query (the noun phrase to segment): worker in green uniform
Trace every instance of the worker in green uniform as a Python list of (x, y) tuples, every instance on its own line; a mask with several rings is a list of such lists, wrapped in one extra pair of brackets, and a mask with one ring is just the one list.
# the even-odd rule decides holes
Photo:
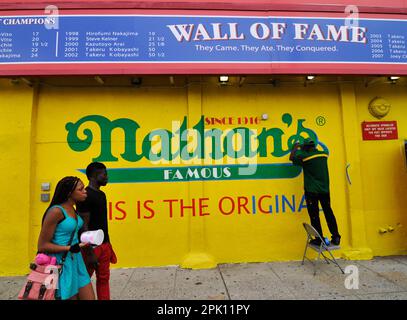
[[(329, 230), (332, 236), (331, 241), (332, 245), (339, 245), (341, 237), (338, 231), (337, 223), (330, 203), (329, 176), (327, 163), (328, 153), (317, 149), (314, 140), (307, 138), (301, 146), (299, 143), (294, 144), (290, 155), (290, 159), (294, 165), (298, 165), (303, 168), (305, 196), (308, 213), (310, 217), (311, 225), (316, 229), (323, 239), (324, 238), (319, 216), (319, 202), (321, 204)], [(320, 239), (314, 239), (310, 242), (315, 245), (320, 245), (321, 241)]]

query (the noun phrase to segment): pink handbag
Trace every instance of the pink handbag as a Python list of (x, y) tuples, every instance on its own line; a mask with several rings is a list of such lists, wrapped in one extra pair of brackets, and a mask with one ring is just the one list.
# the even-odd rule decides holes
[(31, 263), (30, 267), (31, 271), (23, 287), (20, 291), (18, 295), (18, 299), (29, 300), (55, 300), (55, 290), (57, 289), (59, 277), (59, 272), (61, 269), (61, 265), (39, 265), (35, 263)]
[[(63, 265), (67, 256), (68, 252), (67, 250), (63, 255), (60, 265), (51, 264), (57, 261), (52, 257), (47, 256), (46, 254), (40, 253), (36, 256), (35, 262), (30, 264), (31, 271), (23, 287), (18, 294), (18, 299), (25, 300), (55, 300), (55, 290), (58, 289), (59, 279), (63, 269)], [(77, 226), (77, 223), (75, 228), (71, 235), (69, 243), (71, 246)], [(43, 263), (45, 264), (38, 264)]]

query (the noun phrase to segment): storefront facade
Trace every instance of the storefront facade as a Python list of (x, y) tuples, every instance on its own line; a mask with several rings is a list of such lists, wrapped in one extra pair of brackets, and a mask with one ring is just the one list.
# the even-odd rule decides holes
[[(276, 4), (255, 2), (250, 8), (241, 1), (231, 1), (229, 10), (216, 1), (200, 5), (186, 1), (169, 8), (160, 2), (151, 2), (149, 8), (140, 8), (130, 2), (117, 9), (112, 2), (95, 1), (86, 3), (72, 1), (58, 3), (60, 32), (67, 38), (60, 49), (64, 54), (79, 53), (80, 63), (70, 56), (63, 61), (40, 58), (51, 39), (34, 33), (35, 27), (27, 27), (31, 43), (38, 43), (38, 55), (17, 61), (20, 42), (13, 40), (8, 63), (1, 61), (0, 98), (2, 159), (0, 163), (4, 177), (1, 189), (3, 204), (1, 208), (0, 275), (24, 274), (35, 253), (41, 218), (58, 180), (67, 175), (77, 175), (86, 183), (85, 167), (92, 161), (101, 161), (108, 167), (110, 183), (104, 188), (108, 198), (111, 240), (119, 259), (117, 267), (132, 267), (178, 265), (187, 268), (211, 268), (221, 263), (301, 260), (306, 236), (301, 223), (309, 221), (303, 194), (303, 178), (300, 168), (292, 166), (288, 158), (293, 142), (308, 137), (314, 138), (329, 154), (332, 205), (342, 236), (342, 250), (336, 254), (348, 259), (369, 259), (373, 257), (406, 253), (406, 208), (407, 174), (405, 141), (407, 137), (407, 57), (403, 57), (405, 6), (373, 8), (361, 5), (358, 9), (369, 25), (366, 31), (353, 29), (355, 35), (341, 33), (339, 27), (323, 31), (323, 27), (335, 22), (329, 18), (347, 17), (341, 5), (334, 10), (303, 3), (292, 12), (294, 4), (287, 2)], [(84, 22), (82, 15), (93, 13), (110, 15), (108, 26), (123, 28), (122, 22), (116, 22), (117, 15), (130, 14), (153, 25), (165, 18), (166, 36), (151, 32), (139, 54), (165, 54), (169, 60), (158, 61), (159, 56), (150, 56), (152, 60), (129, 64), (120, 59), (138, 59), (134, 57), (112, 56), (111, 61), (97, 62), (104, 50), (91, 51), (95, 43), (127, 48), (130, 35), (104, 35)], [(5, 26), (4, 22), (18, 24), (22, 16), (41, 15), (41, 4), (28, 1), (25, 8), (4, 4), (2, 14), (4, 43), (23, 32), (20, 25)], [(304, 47), (336, 48), (347, 62), (324, 61), (327, 51), (310, 51)], [(353, 60), (352, 52), (358, 48), (365, 50), (367, 45), (370, 56), (363, 64)], [(311, 46), (293, 38), (306, 33), (318, 43), (333, 43)], [(378, 31), (370, 33), (376, 22), (382, 29), (393, 28), (392, 37), (382, 34), (381, 43)], [(291, 40), (271, 49), (273, 41), (283, 40), (284, 29), (293, 31)], [(307, 29), (288, 28), (299, 17), (306, 17)], [(380, 48), (389, 60), (382, 63), (371, 61)], [(94, 32), (84, 45), (79, 39), (81, 32)], [(399, 58), (389, 56), (386, 42), (391, 43)], [(135, 48), (116, 50), (112, 53), (135, 54)], [(229, 75), (228, 81), (219, 81), (219, 75)], [(77, 41), (80, 49), (71, 51), (77, 46), (65, 45)], [(89, 39), (104, 36), (111, 39), (101, 40)], [(290, 55), (290, 47), (294, 47), (295, 55)], [(64, 14), (74, 16), (65, 21)]]

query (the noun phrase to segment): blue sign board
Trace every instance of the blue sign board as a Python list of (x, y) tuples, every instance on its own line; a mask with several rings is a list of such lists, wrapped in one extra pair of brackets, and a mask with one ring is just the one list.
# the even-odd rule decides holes
[(0, 64), (73, 63), (223, 63), (233, 62), (250, 63), (362, 63), (407, 64), (407, 20), (370, 19), (349, 20), (338, 18), (222, 16), (104, 15), (78, 15), (40, 16), (0, 16)]

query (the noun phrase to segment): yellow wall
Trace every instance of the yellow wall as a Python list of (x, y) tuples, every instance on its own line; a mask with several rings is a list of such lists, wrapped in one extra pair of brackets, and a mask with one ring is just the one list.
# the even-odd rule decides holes
[[(366, 259), (376, 255), (404, 254), (406, 249), (405, 216), (407, 180), (407, 172), (401, 147), (403, 139), (407, 139), (406, 124), (405, 85), (376, 84), (373, 88), (351, 83), (341, 85), (322, 83), (305, 86), (301, 83), (288, 83), (275, 86), (245, 84), (240, 87), (235, 83), (229, 86), (219, 86), (212, 78), (203, 78), (205, 83), (201, 84), (195, 79), (185, 86), (148, 86), (139, 88), (43, 86), (35, 90), (23, 84), (11, 85), (7, 79), (0, 82), (1, 139), (3, 152), (1, 164), (5, 178), (0, 188), (4, 204), (1, 208), (0, 275), (24, 274), (35, 253), (42, 214), (49, 204), (40, 201), (42, 182), (51, 182), (52, 193), (58, 180), (67, 175), (77, 175), (86, 183), (86, 176), (79, 171), (100, 154), (100, 127), (94, 123), (83, 124), (78, 131), (79, 139), (85, 139), (84, 129), (90, 129), (93, 134), (92, 146), (80, 153), (68, 146), (66, 125), (89, 115), (101, 115), (112, 121), (120, 118), (131, 119), (139, 124), (136, 137), (137, 152), (141, 152), (141, 140), (152, 130), (162, 128), (173, 132), (173, 121), (182, 122), (184, 116), (188, 116), (188, 128), (194, 126), (202, 117), (232, 117), (233, 124), (205, 125), (205, 129), (217, 128), (224, 131), (238, 127), (236, 122), (239, 117), (257, 117), (268, 113), (268, 120), (245, 126), (260, 133), (263, 129), (277, 128), (283, 131), (282, 148), (287, 151), (287, 139), (296, 133), (298, 120), (304, 119), (303, 126), (314, 131), (330, 151), (329, 162), (332, 204), (342, 236), (342, 249), (337, 255), (352, 259)], [(217, 263), (292, 260), (302, 259), (305, 237), (301, 223), (310, 221), (304, 207), (298, 212), (303, 192), (302, 174), (294, 178), (274, 179), (175, 182), (109, 183), (104, 190), (113, 208), (109, 224), (111, 240), (120, 261), (115, 267), (130, 267), (174, 265), (191, 268), (215, 267)], [(361, 121), (376, 121), (367, 110), (368, 104), (378, 93), (392, 103), (392, 110), (383, 120), (394, 120), (398, 121), (399, 139), (390, 141), (362, 141)], [(203, 161), (191, 163), (165, 163), (155, 164), (144, 158), (139, 161), (123, 160), (124, 134), (115, 128), (112, 135), (112, 153), (119, 161), (104, 162), (109, 169), (197, 166), (209, 165)], [(274, 139), (269, 136), (267, 157), (257, 157), (258, 165), (288, 163), (288, 154), (282, 157), (272, 156)], [(192, 216), (192, 210), (186, 208), (182, 217), (179, 206), (181, 199), (185, 205), (198, 204), (200, 198), (204, 206), (201, 215)], [(226, 212), (232, 203), (247, 202), (239, 211), (237, 207), (229, 214), (223, 214), (219, 209), (219, 202), (223, 199)], [(261, 213), (257, 205), (253, 208), (253, 198), (257, 202), (263, 197), (263, 208), (273, 205), (273, 213)], [(282, 196), (295, 200), (295, 214), (287, 205), (283, 213), (281, 200)], [(138, 202), (142, 206), (146, 200), (155, 211), (154, 217), (144, 208), (138, 215)], [(223, 158), (222, 165), (238, 165), (238, 160)], [(169, 214), (168, 200), (175, 200), (173, 218)], [(281, 120), (284, 113), (292, 116), (291, 126)], [(394, 231), (381, 234), (377, 230), (393, 225)], [(346, 167), (348, 163), (352, 185), (346, 180)], [(325, 235), (330, 236), (324, 219), (321, 214)], [(323, 116), (325, 125), (317, 125), (317, 118)], [(275, 213), (278, 196), (279, 213)]]
[[(363, 180), (364, 213), (366, 218), (366, 233), (369, 247), (373, 250), (374, 255), (407, 254), (407, 248), (407, 169), (403, 147), (404, 142), (407, 138), (407, 110), (406, 87), (392, 84), (364, 86), (357, 87), (356, 102), (358, 106), (357, 115), (360, 122), (377, 120), (371, 115), (366, 107), (374, 97), (384, 97), (391, 105), (390, 112), (381, 120), (390, 121), (397, 121), (398, 135), (398, 140), (376, 141), (363, 141), (359, 138), (357, 142), (360, 149), (361, 161), (363, 165), (361, 169)], [(389, 227), (395, 230), (382, 233), (378, 231), (381, 229), (388, 229)]]
[(0, 275), (22, 274), (26, 272), (28, 260), (33, 256), (28, 249), (30, 229), (30, 207), (31, 201), (30, 196), (32, 167), (34, 167), (31, 144), (32, 134), (32, 117), (34, 98), (34, 90), (26, 86), (12, 85), (8, 80), (0, 80), (0, 126), (1, 130), (0, 139), (0, 145), (2, 150), (0, 158), (0, 169), (2, 173), (2, 180), (0, 191), (2, 202), (0, 209)]

